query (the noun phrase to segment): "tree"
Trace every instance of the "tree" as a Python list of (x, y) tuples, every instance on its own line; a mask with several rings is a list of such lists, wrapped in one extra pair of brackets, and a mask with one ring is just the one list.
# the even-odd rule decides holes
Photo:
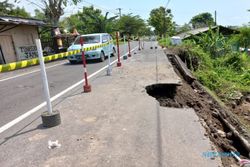
[(146, 27), (147, 28), (145, 23), (143, 19), (141, 19), (139, 15), (134, 16), (131, 14), (127, 14), (129, 15), (123, 15), (118, 21), (116, 25), (120, 32), (123, 33), (133, 35), (145, 35), (143, 34), (147, 31)]
[(217, 28), (213, 30), (214, 29), (209, 28), (209, 31), (206, 33), (201, 34), (200, 36), (195, 36), (194, 34), (193, 38), (197, 45), (198, 45), (203, 48), (203, 50), (210, 54), (214, 58), (219, 56), (223, 54), (226, 54), (231, 52), (231, 45), (230, 45), (228, 40), (227, 39), (224, 35), (220, 33), (220, 30), (218, 26)]
[(23, 6), (21, 9), (20, 7), (18, 7), (10, 11), (9, 15), (21, 17), (27, 18), (31, 18), (31, 15), (27, 12), (26, 11)]
[(9, 10), (12, 10), (14, 5), (9, 3), (8, 4), (8, 0), (4, 0), (6, 1), (0, 2), (0, 15), (9, 15), (7, 14), (11, 11)]
[[(110, 18), (108, 18), (108, 16), (109, 12), (106, 12), (105, 16), (101, 15), (102, 14), (96, 15), (92, 12), (86, 12), (85, 14), (91, 19), (92, 19), (91, 23), (90, 23), (94, 28), (95, 26), (96, 33), (98, 33), (107, 32), (108, 30), (108, 24), (112, 22), (112, 21), (118, 17), (119, 16), (114, 16)], [(82, 17), (82, 20), (85, 21), (86, 21), (86, 18)]]
[(108, 17), (108, 11), (105, 15), (105, 16), (102, 15), (102, 11), (98, 9), (94, 9), (93, 5), (89, 7), (83, 7), (82, 11), (65, 19), (61, 22), (61, 25), (67, 29), (69, 29), (76, 28), (79, 32), (80, 33), (97, 33), (106, 32), (110, 33), (113, 29), (112, 28), (113, 21), (118, 17), (116, 16), (109, 18)]
[(205, 12), (207, 13), (202, 13), (195, 16), (190, 20), (190, 24), (191, 23), (193, 28), (196, 28), (207, 27), (215, 25), (214, 19), (213, 18), (211, 14), (212, 13)]
[(233, 40), (238, 43), (239, 43), (240, 46), (246, 49), (250, 47), (250, 28), (245, 26), (246, 27), (241, 27), (240, 29), (240, 33), (235, 35)]
[(79, 11), (78, 13), (65, 18), (60, 22), (60, 27), (62, 27), (68, 31), (72, 32), (71, 31), (74, 29), (72, 28), (76, 28), (80, 34), (82, 34), (86, 32), (87, 30), (86, 31), (86, 26), (80, 21), (78, 20), (80, 20), (79, 17)]
[(36, 9), (34, 10), (35, 14), (34, 18), (37, 19), (46, 21), (46, 18), (44, 13), (38, 9)]
[(153, 35), (153, 32), (152, 32), (150, 27), (145, 24), (145, 25), (142, 26), (139, 30), (138, 35), (141, 36), (149, 36)]
[(14, 8), (14, 5), (8, 2), (8, 0), (4, 0), (6, 1), (0, 2), (0, 15), (16, 16), (19, 17), (29, 18), (31, 17), (29, 13), (27, 12), (26, 11), (24, 8), (19, 8), (21, 7)]
[(59, 23), (60, 16), (61, 17), (64, 13), (64, 9), (69, 3), (73, 3), (71, 4), (75, 5), (80, 2), (82, 1), (80, 0), (41, 0), (45, 7), (43, 10), (45, 14), (45, 16), (49, 19), (52, 26), (54, 27), (58, 27)]
[(171, 14), (171, 10), (164, 7), (160, 7), (155, 9), (154, 9), (150, 12), (150, 16), (148, 20), (149, 25), (150, 25), (155, 28), (156, 33), (161, 36), (164, 35), (166, 35), (171, 36), (174, 32), (174, 24), (172, 20), (173, 19), (173, 15)]
[(178, 26), (177, 31), (179, 33), (186, 32), (192, 29), (192, 28), (189, 24), (185, 23), (184, 25), (180, 26)]
[[(82, 1), (83, 0), (41, 0), (34, 2), (31, 0), (25, 0), (26, 1), (27, 1), (39, 7), (39, 8), (44, 14), (47, 19), (48, 23), (50, 23), (52, 27), (58, 27), (59, 25), (59, 21), (61, 16), (64, 15), (64, 8), (68, 6), (69, 5), (75, 5)], [(19, 1), (25, 1), (23, 0), (21, 0)], [(14, 0), (16, 1), (18, 0)]]
[[(45, 26), (41, 26), (43, 27), (39, 27), (39, 30), (41, 39), (50, 39), (51, 37), (51, 27)], [(33, 18), (37, 19), (42, 20), (45, 22), (48, 22), (48, 18), (46, 18), (45, 14), (41, 11), (39, 9), (35, 9), (34, 12), (35, 12), (35, 16)]]

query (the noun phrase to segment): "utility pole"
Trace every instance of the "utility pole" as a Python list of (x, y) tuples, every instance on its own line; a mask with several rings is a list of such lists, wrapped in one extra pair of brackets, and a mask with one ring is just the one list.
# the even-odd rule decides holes
[(215, 17), (214, 15), (215, 22), (215, 26), (217, 26), (217, 11), (215, 9)]
[(167, 8), (170, 2), (170, 0), (168, 0), (165, 6), (164, 15), (164, 33), (163, 37), (164, 35), (167, 41), (167, 31), (166, 20), (165, 16), (166, 18), (168, 14), (167, 12)]
[(122, 9), (121, 8), (117, 8), (117, 9), (119, 12), (119, 16), (121, 19), (121, 11)]

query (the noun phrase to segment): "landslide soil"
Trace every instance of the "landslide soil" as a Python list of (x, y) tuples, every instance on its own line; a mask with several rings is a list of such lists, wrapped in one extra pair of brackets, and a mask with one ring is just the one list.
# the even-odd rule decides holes
[[(159, 102), (161, 106), (166, 107), (170, 107), (181, 108), (186, 107), (193, 108), (200, 119), (202, 124), (205, 128), (206, 132), (205, 136), (209, 137), (211, 141), (216, 147), (216, 151), (221, 152), (226, 152), (233, 151), (240, 152), (242, 158), (248, 158), (248, 153), (245, 149), (236, 138), (230, 131), (221, 121), (218, 117), (217, 112), (222, 110), (227, 112), (228, 109), (233, 109), (234, 113), (240, 112), (244, 113), (245, 119), (249, 117), (249, 102), (245, 100), (241, 103), (232, 107), (233, 106), (229, 106), (229, 108), (224, 109), (212, 96), (205, 91), (198, 81), (194, 81), (193, 83), (189, 84), (183, 79), (182, 80), (182, 86), (165, 85), (161, 85), (157, 87), (152, 87), (151, 92), (147, 92), (152, 96), (155, 97)], [(234, 119), (230, 119), (228, 120), (249, 142), (249, 137), (243, 132), (247, 132), (242, 128), (240, 123)], [(223, 166), (227, 167), (232, 166), (237, 166), (237, 161), (232, 157), (221, 157), (222, 162)], [(173, 65), (176, 72), (181, 78), (183, 78), (177, 69), (176, 69), (174, 63)], [(169, 93), (162, 93), (164, 92), (171, 92)], [(246, 109), (247, 113), (241, 111), (245, 111)], [(247, 120), (250, 121), (250, 119)]]

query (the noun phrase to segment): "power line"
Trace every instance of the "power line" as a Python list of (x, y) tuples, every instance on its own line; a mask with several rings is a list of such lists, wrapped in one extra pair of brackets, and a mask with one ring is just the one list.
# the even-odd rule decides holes
[(115, 15), (117, 15), (117, 12), (116, 14), (115, 10), (105, 8), (95, 4), (87, 1), (85, 0), (81, 1), (91, 5), (95, 7), (103, 10), (104, 11), (111, 13)]
[[(87, 1), (85, 0), (81, 1), (83, 2), (93, 6), (94, 8), (99, 9), (102, 11), (108, 12), (113, 14), (116, 15), (117, 15), (117, 12), (115, 10), (109, 9), (103, 7)], [(77, 8), (77, 12), (78, 11), (82, 9), (82, 7), (78, 7), (76, 6), (75, 5), (74, 10), (70, 9), (66, 9), (68, 8), (65, 9), (70, 11), (65, 11), (65, 14), (73, 14), (74, 13), (76, 8)], [(63, 17), (68, 17), (66, 16), (65, 16)]]
[[(167, 33), (166, 19), (164, 18), (164, 33), (167, 36), (166, 32)], [(165, 11), (164, 12), (167, 13), (167, 8), (170, 2), (170, 0), (167, 1), (166, 5), (165, 5)], [(164, 16), (165, 17), (165, 16)]]
[[(116, 15), (117, 15), (116, 11), (111, 9), (108, 9), (103, 7), (87, 1), (85, 0), (81, 1), (83, 2), (93, 6), (94, 8), (99, 9), (102, 11), (108, 12), (113, 14)], [(75, 10), (70, 9), (70, 11), (69, 12), (65, 11), (65, 14), (69, 14), (67, 15), (73, 14)], [(78, 11), (83, 8), (81, 7), (79, 7), (75, 6), (74, 9), (77, 7), (77, 11)], [(69, 17), (67, 16), (62, 16), (65, 17)], [(66, 10), (68, 10), (67, 7)]]
[[(36, 2), (37, 3), (30, 1), (32, 0), (24, 0), (30, 4), (40, 8), (40, 9), (44, 9), (44, 6)], [(19, 0), (18, 4), (20, 2)]]
[(166, 10), (171, 0), (168, 0), (165, 6)]

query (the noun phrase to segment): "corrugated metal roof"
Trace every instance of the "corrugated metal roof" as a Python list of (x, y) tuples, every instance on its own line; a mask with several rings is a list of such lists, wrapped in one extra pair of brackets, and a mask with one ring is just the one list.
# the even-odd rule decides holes
[[(183, 39), (190, 37), (191, 35), (195, 35), (205, 32), (209, 30), (209, 27), (203, 27), (205, 28), (200, 28), (191, 30), (177, 35), (175, 36), (179, 36), (182, 40)], [(218, 26), (212, 26), (214, 27), (210, 27), (213, 29), (217, 27)]]
[(18, 17), (8, 16), (0, 16), (0, 25), (1, 23), (4, 24), (15, 24), (19, 25), (17, 24), (27, 25), (42, 26), (46, 25), (45, 24), (42, 20), (35, 19), (25, 18)]
[[(205, 28), (200, 28), (192, 30), (176, 35), (177, 37), (178, 35), (181, 39), (185, 39), (188, 38), (193, 35), (196, 35), (209, 31), (209, 27), (203, 27)], [(210, 28), (213, 30), (217, 28), (219, 28), (220, 33), (222, 33), (224, 35), (238, 34), (240, 32), (237, 30), (229, 28), (219, 25), (218, 26), (214, 26)]]

